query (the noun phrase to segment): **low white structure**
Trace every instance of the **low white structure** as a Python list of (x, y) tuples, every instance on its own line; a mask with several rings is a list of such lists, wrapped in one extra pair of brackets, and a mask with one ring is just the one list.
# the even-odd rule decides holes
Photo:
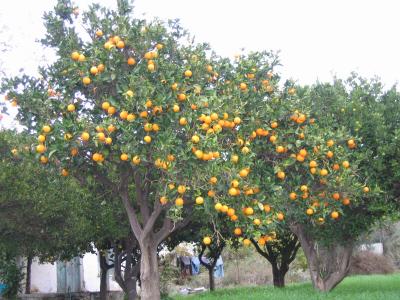
[(381, 243), (375, 243), (371, 244), (364, 244), (360, 246), (359, 250), (362, 251), (369, 251), (379, 255), (383, 255), (383, 244)]
[[(85, 291), (90, 292), (98, 292), (100, 289), (100, 269), (99, 258), (97, 254), (87, 253), (81, 258), (76, 258), (68, 262), (57, 262), (53, 264), (48, 263), (40, 264), (37, 259), (33, 260), (31, 271), (31, 289), (32, 293), (57, 293)], [(112, 268), (108, 272), (108, 291), (120, 291), (122, 290), (114, 279), (114, 273)]]

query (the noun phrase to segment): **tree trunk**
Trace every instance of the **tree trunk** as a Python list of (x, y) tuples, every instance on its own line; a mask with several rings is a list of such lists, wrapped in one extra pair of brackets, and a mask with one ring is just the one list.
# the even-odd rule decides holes
[(334, 288), (345, 278), (348, 273), (350, 265), (353, 247), (353, 243), (350, 241), (343, 241), (343, 244), (336, 244), (324, 245), (313, 239), (301, 225), (297, 224), (290, 227), (294, 233), (295, 233), (300, 241), (301, 245), (307, 259), (311, 277), (314, 288), (324, 292), (330, 291)]
[(101, 252), (99, 252), (100, 262), (100, 300), (107, 300), (107, 278), (108, 268), (106, 258)]
[(288, 270), (288, 267), (283, 266), (282, 265), (280, 269), (277, 265), (278, 264), (271, 264), (272, 266), (273, 279), (273, 283), (274, 287), (281, 288), (285, 287), (285, 276)]
[(141, 257), (140, 271), (141, 289), (141, 300), (160, 300), (160, 283), (157, 253), (157, 243), (156, 243), (148, 239), (140, 241)]
[(210, 291), (214, 291), (215, 290), (215, 286), (214, 269), (212, 268), (208, 268), (209, 278), (209, 285)]
[(29, 255), (27, 258), (26, 275), (26, 279), (25, 294), (30, 294), (31, 292), (31, 272), (32, 260), (33, 260), (32, 256)]

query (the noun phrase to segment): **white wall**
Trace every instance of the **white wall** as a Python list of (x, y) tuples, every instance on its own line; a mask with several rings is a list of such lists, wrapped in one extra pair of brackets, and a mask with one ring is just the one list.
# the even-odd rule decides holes
[(31, 271), (31, 288), (32, 292), (49, 293), (53, 293), (57, 292), (57, 271), (56, 264), (52, 264), (48, 263), (44, 264), (39, 264), (38, 260), (34, 259), (32, 264)]
[(88, 253), (86, 254), (85, 254), (82, 260), (83, 268), (83, 280), (84, 284), (83, 288), (84, 290), (92, 292), (99, 291), (100, 287), (100, 272), (98, 256), (96, 254)]
[(381, 243), (374, 243), (372, 244), (364, 244), (360, 246), (360, 251), (369, 251), (379, 255), (383, 255), (383, 244)]

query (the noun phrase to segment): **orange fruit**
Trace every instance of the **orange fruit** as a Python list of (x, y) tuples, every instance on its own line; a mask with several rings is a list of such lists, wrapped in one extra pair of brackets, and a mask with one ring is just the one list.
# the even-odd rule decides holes
[(229, 208), (227, 212), (227, 214), (229, 217), (233, 217), (231, 216), (235, 215), (235, 209), (231, 208)]
[(200, 205), (204, 203), (204, 198), (200, 196), (198, 196), (197, 198), (196, 196), (195, 203), (198, 205)]
[(234, 229), (234, 233), (237, 237), (238, 236), (242, 235), (242, 231), (241, 228), (238, 227)]
[(268, 213), (269, 211), (270, 213), (271, 209), (270, 205), (266, 204), (264, 206), (264, 211)]
[(110, 124), (107, 128), (107, 130), (111, 133), (115, 131), (116, 129), (116, 127), (112, 124)]
[(246, 247), (251, 245), (251, 241), (248, 239), (243, 239), (243, 245), (246, 246)]
[(278, 138), (274, 135), (271, 135), (269, 139), (270, 141), (270, 142), (274, 143), (277, 139)]
[(36, 146), (36, 152), (39, 153), (43, 153), (47, 150), (45, 146), (42, 144), (40, 144)]
[(38, 141), (38, 142), (42, 143), (45, 142), (46, 138), (44, 135), (39, 135), (37, 139)]
[(72, 148), (70, 151), (71, 156), (76, 156), (78, 153), (78, 149), (76, 148)]
[(239, 158), (239, 156), (237, 155), (232, 155), (231, 158), (231, 162), (236, 163), (238, 162)]
[(119, 115), (122, 120), (126, 120), (128, 116), (128, 112), (124, 110), (125, 111), (121, 111)]
[(344, 161), (343, 160), (342, 165), (344, 168), (349, 168), (350, 167), (350, 163), (348, 161)]
[(285, 148), (282, 146), (277, 146), (276, 148), (276, 152), (279, 153), (281, 153), (285, 152)]
[(45, 125), (42, 127), (42, 131), (45, 133), (49, 133), (51, 131), (51, 127), (49, 125)]
[(350, 204), (350, 199), (349, 198), (345, 198), (342, 200), (342, 204), (346, 206)]
[(109, 102), (105, 101), (106, 102), (103, 102), (101, 106), (103, 110), (109, 110), (107, 109), (111, 106)]
[(335, 142), (331, 139), (327, 141), (327, 145), (328, 147), (332, 147), (333, 146)]
[(245, 207), (244, 214), (248, 216), (255, 214), (254, 213), (254, 211), (252, 207), (247, 207), (246, 209)]
[(331, 214), (331, 218), (333, 219), (337, 219), (339, 217), (339, 213), (337, 211), (333, 211)]
[(214, 176), (210, 178), (209, 183), (214, 185), (215, 184), (216, 184), (218, 180), (217, 177)]
[(300, 188), (301, 191), (303, 192), (307, 192), (308, 191), (308, 187), (306, 185), (302, 185)]
[(136, 64), (136, 60), (132, 57), (129, 57), (127, 61), (127, 64), (131, 66)]
[(335, 155), (334, 154), (332, 151), (328, 151), (326, 155), (328, 159), (329, 158), (331, 158)]
[(129, 115), (128, 113), (126, 120), (130, 122), (134, 121), (136, 117), (135, 116), (134, 114), (130, 113)]
[(111, 145), (112, 143), (112, 138), (111, 137), (107, 137), (105, 140), (105, 142), (107, 145)]
[(132, 162), (135, 166), (136, 165), (140, 164), (141, 160), (139, 156), (137, 155), (136, 155), (132, 158)]
[(69, 174), (68, 170), (64, 168), (63, 170), (62, 168), (61, 175), (65, 177), (69, 175)]
[(179, 185), (177, 191), (179, 192), (177, 193), (184, 194), (186, 190), (186, 187), (183, 185)]
[(307, 155), (307, 153), (306, 149), (301, 149), (299, 152), (300, 155), (304, 157), (308, 156)]
[(75, 51), (71, 53), (71, 59), (75, 61), (78, 61), (79, 57), (80, 54), (76, 51)]
[(327, 176), (328, 175), (328, 171), (325, 169), (321, 169), (320, 171), (320, 175), (323, 176)]
[(116, 108), (112, 106), (110, 106), (107, 110), (107, 112), (110, 116), (115, 114), (116, 112)]
[(282, 171), (278, 171), (276, 175), (278, 178), (282, 180), (285, 179), (285, 175), (286, 176), (284, 172)]
[(176, 197), (175, 204), (177, 206), (183, 206), (184, 202), (183, 198), (179, 197), (177, 199)]
[(306, 211), (306, 214), (309, 215), (313, 215), (314, 214), (314, 210), (312, 208), (308, 208)]
[(334, 200), (339, 200), (340, 198), (340, 193), (337, 192), (333, 194), (332, 197)]
[(191, 139), (192, 142), (194, 143), (198, 143), (200, 140), (199, 136), (195, 135), (193, 135)]
[(297, 194), (293, 192), (292, 192), (289, 194), (289, 198), (292, 200), (296, 200), (297, 196)]
[(245, 83), (240, 83), (239, 88), (241, 88), (239, 89), (243, 91), (247, 90), (247, 84)]
[(105, 69), (105, 68), (104, 64), (99, 64), (97, 67), (97, 68), (99, 72), (103, 72)]
[(159, 201), (160, 201), (161, 204), (164, 205), (168, 203), (168, 198), (166, 196), (162, 196)]
[(91, 83), (91, 79), (88, 77), (84, 77), (83, 76), (82, 81), (84, 85), (89, 85)]
[(90, 73), (93, 75), (97, 75), (98, 71), (99, 72), (97, 67), (96, 66), (92, 66), (90, 69)]
[(147, 144), (151, 143), (152, 139), (150, 136), (146, 135), (144, 138), (144, 140)]
[(275, 121), (271, 123), (271, 128), (272, 128), (274, 129), (278, 127), (278, 123)]
[(248, 169), (242, 169), (241, 171), (240, 169), (239, 176), (243, 178), (248, 176), (249, 172)]
[(89, 133), (85, 132), (84, 131), (81, 135), (81, 139), (84, 141), (88, 141), (90, 137)]
[(203, 244), (207, 246), (211, 244), (212, 241), (210, 237), (207, 236), (203, 238)]
[(122, 49), (125, 47), (125, 43), (122, 41), (118, 41), (116, 44), (117, 48)]
[(259, 226), (261, 224), (261, 220), (257, 218), (253, 220), (253, 224), (257, 226)]
[(341, 169), (340, 168), (339, 164), (334, 164), (332, 168), (333, 168), (333, 170), (337, 171), (337, 170)]
[(185, 77), (189, 78), (192, 77), (192, 71), (190, 70), (186, 70), (184, 73)]
[(67, 111), (70, 112), (74, 112), (75, 110), (75, 105), (73, 104), (69, 104), (67, 107)]
[(181, 93), (177, 95), (178, 100), (181, 101), (185, 101), (187, 99), (186, 94), (182, 93)]
[(370, 191), (369, 187), (365, 186), (363, 189), (364, 194), (365, 193), (368, 193)]
[(179, 123), (182, 127), (183, 126), (187, 125), (187, 119), (183, 117), (181, 119), (180, 117)]
[(127, 161), (129, 158), (127, 154), (124, 153), (120, 155), (120, 159), (123, 161)]
[(280, 211), (277, 215), (277, 219), (280, 221), (284, 220), (284, 214), (281, 212)]

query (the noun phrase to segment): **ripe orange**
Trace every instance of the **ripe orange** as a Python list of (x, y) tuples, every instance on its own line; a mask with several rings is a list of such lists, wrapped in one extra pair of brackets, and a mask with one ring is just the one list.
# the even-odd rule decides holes
[(350, 204), (350, 199), (349, 198), (345, 198), (342, 200), (342, 204), (346, 206)]
[(335, 200), (339, 200), (340, 198), (340, 193), (336, 192), (332, 195), (332, 198)]
[(132, 162), (135, 166), (136, 165), (140, 164), (141, 160), (139, 156), (137, 155), (136, 155), (132, 158)]
[(212, 241), (210, 237), (207, 236), (203, 238), (203, 244), (207, 246), (211, 244)]
[(62, 176), (67, 177), (69, 174), (68, 170), (64, 168), (63, 170), (62, 168), (61, 174)]
[(42, 127), (42, 131), (45, 133), (49, 133), (51, 131), (51, 127), (49, 125), (45, 125)]
[(280, 221), (284, 220), (284, 214), (281, 212), (280, 211), (277, 215), (277, 219)]
[(220, 211), (222, 207), (222, 204), (218, 202), (219, 203), (216, 203), (214, 207), (216, 211)]
[(289, 198), (292, 200), (296, 200), (297, 196), (297, 194), (293, 192), (292, 192), (289, 194)]
[(116, 108), (112, 106), (110, 106), (107, 110), (107, 112), (110, 116), (115, 114), (116, 112)]
[(116, 44), (117, 48), (122, 49), (125, 47), (125, 43), (122, 41), (118, 41)]
[(144, 140), (147, 144), (151, 143), (152, 139), (150, 136), (146, 135), (144, 138)]
[(308, 153), (307, 153), (306, 149), (301, 149), (299, 152), (299, 153), (301, 156), (306, 157)]
[(244, 211), (244, 214), (248, 216), (253, 215), (254, 213), (254, 211), (252, 207), (246, 207)]
[(153, 64), (148, 64), (147, 69), (148, 67), (148, 71), (153, 72), (155, 69), (155, 65)]
[(344, 161), (343, 160), (342, 165), (344, 168), (349, 168), (350, 167), (350, 163), (348, 161)]
[(248, 176), (249, 172), (248, 169), (242, 169), (241, 171), (240, 169), (239, 176), (243, 178)]
[(231, 162), (236, 163), (238, 162), (239, 158), (239, 156), (237, 155), (232, 155), (231, 158)]
[(246, 246), (246, 247), (251, 245), (251, 241), (250, 240), (246, 238), (246, 239), (243, 240), (243, 245)]
[(235, 117), (233, 121), (235, 123), (233, 124), (239, 125), (241, 123), (241, 119), (239, 117)]
[(120, 155), (120, 159), (123, 161), (127, 161), (129, 158), (127, 154), (124, 153)]
[(82, 81), (84, 85), (89, 85), (91, 83), (91, 79), (88, 77), (83, 77)]
[(105, 69), (105, 68), (104, 64), (99, 64), (97, 67), (97, 68), (99, 72), (103, 72)]
[(106, 137), (104, 133), (103, 132), (99, 132), (98, 134), (97, 132), (97, 138), (101, 141), (105, 141)]
[(270, 141), (270, 142), (274, 143), (277, 139), (278, 138), (274, 135), (271, 135), (269, 139)]
[(78, 61), (79, 57), (80, 54), (76, 51), (75, 51), (71, 53), (71, 59), (75, 61)]
[(363, 192), (366, 193), (368, 193), (370, 191), (369, 186), (368, 188), (367, 186), (363, 188)]
[(110, 124), (107, 128), (107, 130), (111, 133), (115, 131), (116, 129), (116, 127), (112, 124)]
[(187, 99), (186, 94), (182, 93), (181, 93), (177, 95), (178, 100), (181, 101), (185, 101)]
[(98, 73), (99, 72), (97, 67), (96, 66), (92, 66), (90, 69), (90, 73), (93, 75), (97, 75)]
[(241, 151), (243, 154), (248, 154), (250, 151), (250, 149), (246, 146), (242, 148)]
[(340, 168), (339, 164), (334, 164), (332, 168), (334, 169), (332, 170), (338, 171)]
[(208, 196), (212, 198), (213, 197), (215, 197), (215, 191), (211, 190), (210, 189), (207, 193)]
[(333, 219), (337, 219), (339, 217), (339, 213), (337, 211), (333, 211), (331, 214), (331, 218)]
[(186, 190), (186, 187), (183, 185), (179, 185), (177, 191), (179, 192), (177, 193), (184, 194)]
[(310, 172), (311, 174), (315, 174), (317, 171), (317, 169), (315, 168), (310, 168)]
[(328, 171), (325, 169), (321, 169), (320, 171), (320, 175), (323, 176), (327, 176), (328, 175)]
[(128, 113), (126, 120), (130, 122), (134, 121), (136, 117), (135, 116), (134, 114), (130, 113), (129, 115)]
[(308, 187), (306, 185), (302, 185), (300, 188), (301, 191), (303, 192), (307, 192), (308, 191)]
[(39, 135), (37, 139), (38, 141), (38, 142), (42, 143), (45, 142), (46, 138), (44, 135)]
[(76, 148), (72, 148), (70, 151), (71, 156), (76, 156), (78, 153), (78, 149)]
[(106, 101), (104, 102), (103, 102), (101, 106), (103, 110), (108, 110), (109, 106), (110, 108), (110, 103)]
[(228, 192), (230, 196), (237, 196), (239, 194), (237, 188), (231, 187)]
[(185, 77), (189, 78), (192, 77), (192, 71), (190, 70), (186, 70), (184, 73)]
[(84, 141), (88, 141), (90, 137), (89, 133), (85, 132), (84, 131), (81, 135), (81, 139)]
[(240, 83), (239, 88), (241, 88), (239, 89), (243, 91), (247, 90), (247, 84), (245, 83)]
[(299, 154), (297, 155), (296, 156), (296, 160), (299, 162), (304, 162), (305, 159), (304, 156), (303, 156)]
[(326, 155), (327, 157), (328, 158), (332, 158), (334, 155), (332, 151), (328, 151)]
[(235, 215), (235, 209), (231, 208), (229, 208), (227, 212), (227, 214), (229, 217), (233, 217), (231, 216)]
[(164, 205), (168, 203), (168, 198), (166, 196), (162, 196), (159, 201), (160, 201), (161, 204)]
[(43, 165), (44, 164), (48, 163), (48, 158), (46, 156), (42, 155), (41, 157), (40, 155), (40, 161)]
[(271, 209), (270, 205), (266, 204), (264, 206), (264, 211), (268, 213), (269, 211), (270, 213)]
[(210, 178), (209, 183), (214, 185), (215, 184), (216, 184), (218, 180), (217, 177), (214, 176)]
[(103, 36), (103, 32), (101, 30), (97, 30), (95, 34), (96, 34), (97, 37), (102, 37)]
[(175, 204), (177, 206), (183, 206), (184, 202), (183, 198), (179, 197), (177, 199), (176, 197)]
[(281, 153), (285, 152), (285, 148), (282, 146), (277, 146), (276, 148), (276, 152), (279, 153)]
[(193, 135), (191, 139), (192, 142), (194, 143), (198, 143), (200, 140), (199, 136), (195, 135)]
[(276, 128), (278, 127), (278, 122), (275, 121), (271, 123), (271, 128), (275, 129)]
[(253, 224), (257, 226), (259, 226), (261, 224), (261, 220), (257, 218), (253, 220)]
[(124, 110), (122, 111), (121, 111), (119, 115), (122, 120), (126, 120), (128, 115), (128, 112)]
[(136, 64), (136, 60), (132, 57), (129, 57), (127, 61), (127, 64), (131, 66)]
[(36, 152), (39, 153), (43, 153), (47, 150), (45, 146), (42, 144), (40, 144), (36, 146)]
[(111, 145), (112, 143), (112, 138), (111, 137), (107, 137), (105, 140), (105, 142), (107, 145)]
[(198, 205), (200, 205), (204, 203), (204, 198), (200, 196), (198, 196), (197, 198), (196, 196), (195, 203)]
[(327, 141), (327, 145), (328, 147), (332, 147), (333, 146), (335, 142), (331, 139)]
[(183, 118), (180, 118), (179, 123), (182, 127), (183, 126), (187, 125), (187, 119), (185, 117), (181, 117)]
[(312, 208), (308, 208), (306, 211), (306, 214), (309, 215), (313, 215), (314, 214), (314, 210)]
[(284, 172), (282, 171), (278, 171), (276, 175), (278, 178), (282, 180), (285, 179), (285, 175), (286, 176)]
[(242, 231), (241, 228), (238, 227), (234, 229), (234, 233), (237, 237), (238, 236), (242, 235)]

